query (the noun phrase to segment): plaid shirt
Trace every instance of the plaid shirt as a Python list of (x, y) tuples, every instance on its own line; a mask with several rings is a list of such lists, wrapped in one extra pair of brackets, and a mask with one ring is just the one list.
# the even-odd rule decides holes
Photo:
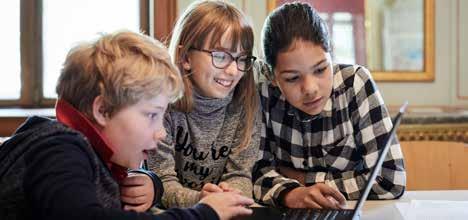
[[(391, 119), (378, 90), (367, 69), (357, 65), (334, 65), (333, 89), (331, 95), (320, 115), (307, 119), (301, 118), (299, 110), (288, 103), (278, 88), (273, 86), (269, 83), (261, 83), (260, 88), (261, 102), (263, 110), (260, 150), (260, 157), (253, 169), (254, 197), (261, 204), (276, 206), (281, 206), (281, 200), (285, 193), (296, 187), (302, 186), (297, 180), (284, 177), (277, 171), (278, 165), (302, 171), (307, 171), (305, 178), (306, 185), (322, 182), (338, 190), (348, 199), (358, 199), (365, 186), (370, 174), (370, 170), (376, 162), (379, 150), (384, 147), (385, 141), (392, 127)], [(392, 199), (401, 196), (405, 188), (406, 177), (401, 149), (397, 139), (395, 138), (384, 161), (383, 166), (370, 192), (369, 199)]]

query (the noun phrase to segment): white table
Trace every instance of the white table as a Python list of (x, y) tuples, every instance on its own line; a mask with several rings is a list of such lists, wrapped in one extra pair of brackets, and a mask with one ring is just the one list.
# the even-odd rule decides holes
[[(404, 195), (400, 199), (396, 200), (369, 200), (364, 203), (364, 205), (361, 216), (361, 220), (372, 220), (376, 219), (381, 220), (385, 220), (404, 219), (396, 205), (398, 203), (409, 203), (413, 200), (439, 200), (462, 201), (468, 201), (468, 190), (447, 190), (445, 191), (406, 191)], [(356, 201), (348, 201), (348, 208), (354, 208)], [(468, 216), (465, 218), (468, 219)]]

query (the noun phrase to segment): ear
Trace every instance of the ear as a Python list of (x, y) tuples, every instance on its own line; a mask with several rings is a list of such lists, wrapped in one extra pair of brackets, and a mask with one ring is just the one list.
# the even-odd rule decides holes
[(190, 59), (187, 53), (183, 54), (180, 53), (181, 50), (182, 52), (183, 46), (181, 45), (178, 46), (179, 53), (178, 53), (180, 57), (180, 62), (182, 63), (182, 67), (183, 67), (185, 71), (190, 71), (191, 67), (190, 63)]
[(185, 55), (181, 57), (181, 61), (183, 69), (188, 72), (191, 70), (190, 59), (187, 55)]
[(268, 77), (268, 80), (270, 80), (273, 86), (278, 87), (279, 87), (278, 80), (277, 82), (278, 78), (275, 73), (274, 71), (271, 77)]
[(272, 79), (271, 82), (273, 86), (278, 87), (278, 86), (277, 82), (276, 77)]
[(101, 95), (100, 95), (96, 97), (95, 96), (92, 107), (92, 113), (95, 120), (99, 126), (104, 127), (106, 126), (108, 119), (106, 112), (105, 114), (103, 99)]

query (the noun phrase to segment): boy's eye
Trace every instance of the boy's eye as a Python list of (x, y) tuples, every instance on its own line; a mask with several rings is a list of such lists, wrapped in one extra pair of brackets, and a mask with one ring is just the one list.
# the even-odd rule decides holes
[(156, 113), (149, 113), (148, 116), (150, 119), (154, 119), (157, 118), (158, 114)]

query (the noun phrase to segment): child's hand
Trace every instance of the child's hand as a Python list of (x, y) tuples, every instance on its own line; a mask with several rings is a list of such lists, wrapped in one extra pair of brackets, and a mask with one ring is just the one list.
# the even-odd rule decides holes
[(289, 192), (284, 196), (284, 203), (287, 207), (292, 208), (319, 208), (336, 209), (340, 209), (344, 207), (346, 203), (345, 197), (341, 193), (335, 189), (325, 184), (321, 183), (317, 183), (313, 185), (308, 187), (300, 187), (296, 188)]
[(234, 217), (243, 216), (252, 214), (252, 209), (246, 208), (254, 203), (252, 199), (242, 196), (233, 192), (220, 192), (218, 193), (212, 193), (203, 198), (200, 202), (208, 205), (213, 208), (220, 218), (222, 220), (226, 220), (231, 219)]
[(228, 183), (224, 182), (220, 182), (218, 185), (223, 191), (224, 192), (232, 192), (242, 195), (242, 192), (239, 190), (231, 187)]
[(122, 181), (120, 185), (121, 199), (124, 204), (124, 210), (131, 210), (139, 212), (143, 212), (149, 209), (152, 205), (154, 197), (154, 188), (153, 183), (151, 179), (148, 175), (144, 174), (129, 174), (129, 176)]
[(217, 185), (211, 183), (208, 183), (204, 184), (201, 190), (200, 197), (200, 199), (202, 199), (210, 194), (219, 192), (223, 192), (223, 189)]

